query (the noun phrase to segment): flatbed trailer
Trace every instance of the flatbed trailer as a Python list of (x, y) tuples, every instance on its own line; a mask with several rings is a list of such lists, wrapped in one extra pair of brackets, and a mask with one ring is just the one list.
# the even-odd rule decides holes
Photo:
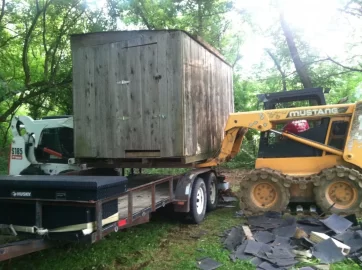
[[(118, 219), (103, 226), (101, 230), (96, 228), (90, 233), (84, 236), (74, 237), (74, 235), (67, 241), (87, 243), (94, 243), (101, 240), (107, 235), (114, 232), (137, 225), (148, 222), (150, 218), (151, 213), (168, 204), (173, 204), (175, 212), (189, 212), (193, 209), (192, 202), (193, 187), (196, 179), (201, 178), (207, 184), (210, 179), (217, 179), (214, 184), (217, 186), (217, 182), (224, 181), (224, 177), (216, 175), (218, 174), (209, 168), (191, 170), (187, 173), (180, 175), (145, 175), (141, 174), (128, 176), (128, 188), (126, 192), (119, 195), (96, 201), (73, 201), (55, 200), (35, 199), (36, 207), (36, 228), (42, 228), (42, 222), (43, 216), (42, 209), (44, 205), (64, 205), (78, 207), (88, 207), (95, 208), (96, 220), (96, 224), (102, 224), (102, 205), (112, 200), (118, 199)], [(33, 235), (29, 239), (10, 243), (0, 246), (0, 261), (8, 260), (17, 257), (49, 248), (53, 246), (55, 242), (59, 244), (59, 239), (53, 235), (49, 238), (47, 234), (41, 235)], [(15, 200), (28, 201), (32, 199), (14, 198), (0, 198), (0, 201), (11, 201)], [(201, 213), (200, 218), (203, 219), (206, 211), (207, 200), (205, 202), (204, 213)], [(215, 208), (217, 203), (217, 195), (215, 195), (216, 200), (213, 205)], [(209, 211), (214, 207), (208, 206)], [(60, 238), (64, 240), (64, 234)]]

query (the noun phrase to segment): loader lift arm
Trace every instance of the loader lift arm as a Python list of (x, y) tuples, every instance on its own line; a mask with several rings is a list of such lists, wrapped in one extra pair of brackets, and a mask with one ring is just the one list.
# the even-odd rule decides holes
[(338, 156), (344, 156), (344, 152), (331, 146), (295, 135), (291, 133), (277, 131), (273, 129), (274, 124), (303, 119), (309, 120), (327, 117), (347, 116), (352, 117), (355, 110), (355, 104), (339, 104), (337, 105), (329, 105), (293, 108), (259, 111), (236, 113), (230, 114), (225, 129), (225, 134), (220, 151), (217, 156), (203, 163), (198, 165), (198, 167), (211, 167), (219, 165), (235, 157), (240, 150), (244, 136), (247, 133), (248, 129), (253, 129), (261, 132), (270, 131), (281, 135), (287, 138), (320, 150), (325, 151)]

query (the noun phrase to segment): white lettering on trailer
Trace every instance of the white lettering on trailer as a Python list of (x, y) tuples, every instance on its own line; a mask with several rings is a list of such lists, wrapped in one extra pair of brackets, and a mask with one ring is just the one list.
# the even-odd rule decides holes
[(12, 197), (31, 197), (31, 192), (19, 191), (12, 191), (11, 194)]

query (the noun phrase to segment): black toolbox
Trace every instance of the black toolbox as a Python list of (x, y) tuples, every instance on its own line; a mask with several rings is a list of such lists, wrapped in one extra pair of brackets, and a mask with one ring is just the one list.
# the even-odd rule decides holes
[(96, 213), (95, 202), (101, 200), (106, 200), (102, 205), (102, 219), (108, 218), (118, 212), (118, 197), (127, 191), (127, 178), (119, 176), (66, 176), (58, 175), (54, 176), (40, 175), (31, 175), (27, 176), (0, 176), (0, 224), (23, 226), (30, 227), (36, 225), (36, 201), (41, 202), (41, 223), (42, 227), (49, 230), (61, 227), (87, 223), (96, 221)]

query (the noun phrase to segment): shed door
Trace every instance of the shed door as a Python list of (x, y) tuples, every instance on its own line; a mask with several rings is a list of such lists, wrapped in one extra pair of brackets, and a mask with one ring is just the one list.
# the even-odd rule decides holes
[[(122, 98), (119, 101), (121, 105), (121, 113), (120, 118), (122, 122), (121, 126), (123, 130), (121, 131), (124, 135), (122, 144), (124, 145), (125, 157), (137, 157), (137, 151), (150, 151), (152, 156), (159, 154), (161, 140), (160, 139), (160, 118), (159, 93), (157, 67), (157, 43), (147, 40), (143, 37), (138, 39), (130, 40), (120, 43), (117, 47), (121, 55), (119, 81), (120, 88)], [(144, 152), (141, 156), (145, 156)]]

